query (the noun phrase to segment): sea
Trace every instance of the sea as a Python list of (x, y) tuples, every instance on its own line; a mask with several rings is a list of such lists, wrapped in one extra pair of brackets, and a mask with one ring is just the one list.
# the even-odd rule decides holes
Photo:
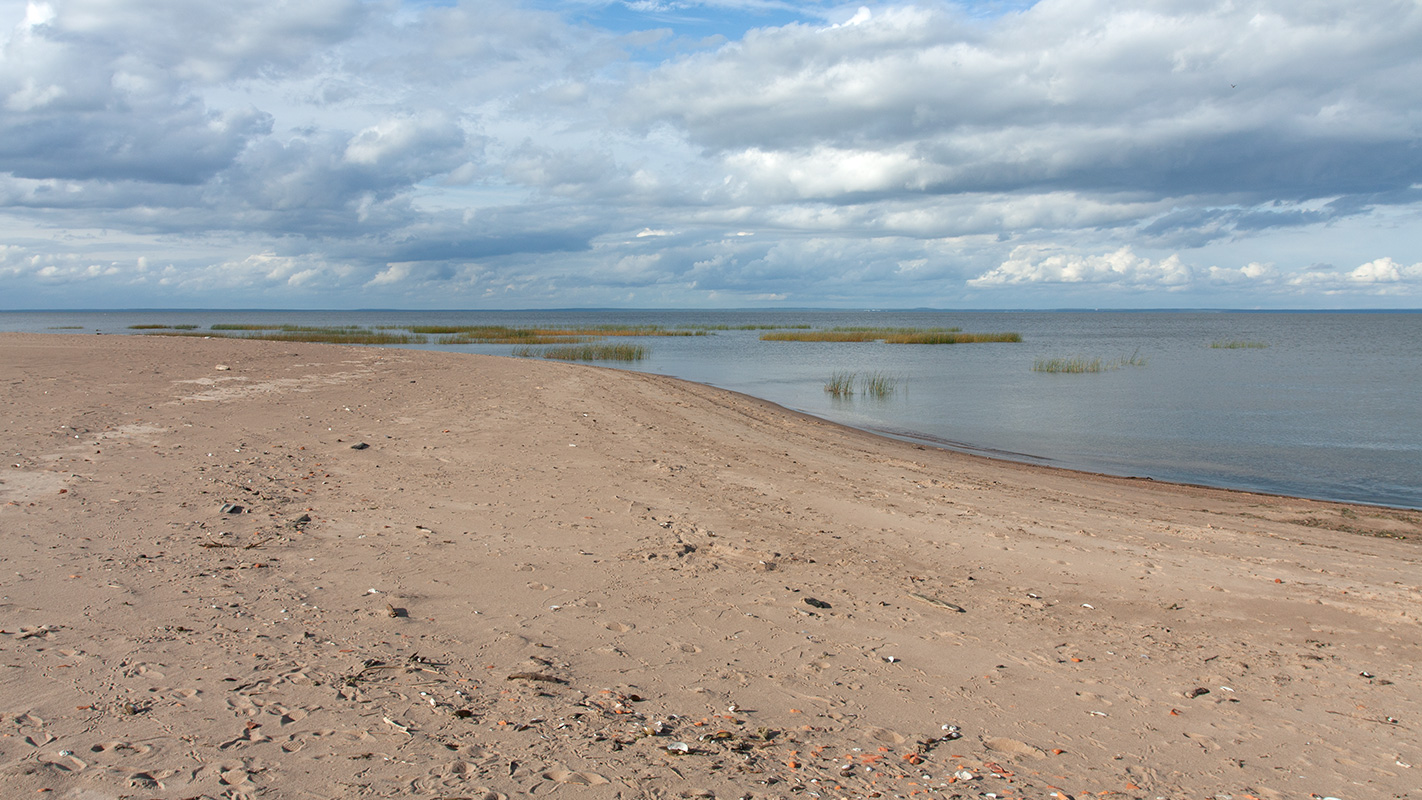
[[(604, 366), (667, 375), (745, 393), (794, 410), (895, 438), (1016, 461), (1113, 475), (1401, 508), (1422, 509), (1422, 312), (1097, 311), (589, 310), (537, 311), (304, 311), (136, 310), (126, 311), (0, 312), (0, 330), (82, 335), (143, 335), (134, 325), (191, 325), (207, 331), (215, 324), (287, 324), (321, 326), (495, 325), (557, 327), (634, 326), (702, 329), (706, 335), (618, 337), (617, 342), (644, 345), (647, 355), (637, 362), (601, 362)], [(1021, 342), (940, 345), (763, 341), (762, 332), (741, 326), (956, 328), (975, 333), (1019, 332)], [(825, 387), (836, 374), (888, 378), (889, 392), (834, 396)], [(512, 357), (513, 345), (427, 345), (418, 348)], [(1044, 369), (1052, 360), (1102, 363), (1097, 372), (1053, 372)]]

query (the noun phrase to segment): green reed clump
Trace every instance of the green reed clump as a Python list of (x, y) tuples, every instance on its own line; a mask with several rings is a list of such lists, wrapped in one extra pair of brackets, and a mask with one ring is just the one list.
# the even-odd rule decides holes
[(856, 373), (847, 371), (835, 371), (824, 385), (824, 391), (834, 397), (841, 398), (853, 396)]
[(1263, 349), (1269, 347), (1268, 343), (1259, 341), (1239, 340), (1215, 340), (1210, 346), (1214, 349)]
[(260, 325), (255, 326), (212, 328), (220, 332), (213, 335), (237, 338), (275, 341), (375, 345), (393, 345), (426, 344), (428, 340), (427, 336), (378, 330), (356, 326), (332, 326), (328, 327), (289, 325), (274, 326)]
[(895, 334), (884, 338), (885, 343), (902, 344), (952, 344), (1006, 342), (1022, 342), (1021, 334), (1014, 332), (992, 333), (965, 333), (950, 331), (926, 331), (917, 333)]
[(838, 327), (825, 330), (777, 330), (761, 334), (761, 341), (833, 342), (837, 343), (882, 341), (897, 344), (949, 344), (995, 342), (1018, 342), (1022, 341), (1020, 333), (964, 333), (958, 328), (846, 327)]
[(1130, 367), (1145, 367), (1148, 363), (1148, 359), (1139, 355), (1139, 350), (1128, 356), (1124, 356), (1111, 361), (1104, 361), (1100, 358), (1089, 358), (1078, 356), (1039, 358), (1035, 360), (1032, 370), (1040, 372), (1068, 374), (1096, 373)]
[(802, 330), (780, 330), (763, 333), (759, 338), (763, 341), (828, 342), (861, 342), (874, 341), (881, 338), (868, 331)]
[(493, 325), (421, 325), (408, 328), (413, 333), (445, 336), (439, 344), (546, 344), (586, 342), (597, 338), (621, 336), (695, 336), (706, 335), (704, 331), (689, 329), (670, 329), (654, 325), (627, 326), (623, 325), (603, 325), (584, 327), (550, 328), (542, 327), (516, 327)]
[(1104, 368), (1101, 358), (1089, 359), (1077, 356), (1064, 357), (1039, 358), (1034, 362), (1033, 371), (1052, 373), (1080, 373), (1101, 372)]
[(275, 330), (279, 329), (283, 326), (272, 324), (225, 323), (210, 325), (210, 330), (217, 331), (252, 331)]
[(1139, 355), (1139, 348), (1128, 357), (1122, 357), (1113, 362), (1111, 368), (1138, 367), (1145, 367), (1148, 363), (1148, 359)]
[(860, 376), (860, 386), (863, 393), (871, 397), (882, 398), (888, 397), (894, 393), (898, 384), (898, 378), (882, 372), (872, 372)]
[(582, 345), (566, 345), (537, 348), (524, 346), (514, 350), (513, 355), (523, 357), (540, 357), (550, 359), (582, 361), (638, 361), (644, 359), (649, 351), (645, 346), (625, 344), (584, 344)]

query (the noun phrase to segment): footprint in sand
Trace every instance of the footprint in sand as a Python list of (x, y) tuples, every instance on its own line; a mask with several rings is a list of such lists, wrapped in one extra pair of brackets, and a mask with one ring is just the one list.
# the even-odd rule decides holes
[(908, 738), (894, 731), (874, 726), (871, 726), (864, 729), (865, 736), (873, 740), (884, 744), (899, 745), (905, 743)]
[(149, 744), (136, 744), (120, 740), (112, 740), (99, 743), (89, 748), (92, 753), (112, 753), (120, 755), (143, 754), (153, 749)]
[(1046, 752), (1036, 747), (1021, 741), (1004, 737), (983, 737), (981, 741), (987, 750), (1011, 756), (1023, 756), (1037, 758), (1043, 758), (1047, 756)]
[(635, 629), (636, 625), (631, 623), (613, 622), (607, 622), (602, 626), (607, 630), (619, 633), (625, 633)]
[(596, 773), (574, 771), (560, 768), (547, 771), (542, 773), (543, 778), (559, 784), (592, 785), (606, 784), (610, 782), (607, 778)]

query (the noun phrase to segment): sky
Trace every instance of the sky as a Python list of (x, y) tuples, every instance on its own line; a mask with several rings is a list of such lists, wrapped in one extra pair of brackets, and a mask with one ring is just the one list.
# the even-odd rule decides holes
[(130, 308), (493, 309), (556, 308), (1422, 308), (1422, 0), (1010, 0), (852, 4), (751, 0), (0, 0), (0, 309)]

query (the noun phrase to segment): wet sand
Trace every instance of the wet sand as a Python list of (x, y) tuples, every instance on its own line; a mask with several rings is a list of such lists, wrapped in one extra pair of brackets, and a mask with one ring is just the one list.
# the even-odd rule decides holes
[(720, 390), (660, 377), (575, 365), (415, 351), (191, 338), (0, 334), (0, 667), (0, 793), (7, 797), (188, 798), (805, 797), (1421, 798), (1422, 514), (1104, 477), (1002, 462), (872, 436)]

